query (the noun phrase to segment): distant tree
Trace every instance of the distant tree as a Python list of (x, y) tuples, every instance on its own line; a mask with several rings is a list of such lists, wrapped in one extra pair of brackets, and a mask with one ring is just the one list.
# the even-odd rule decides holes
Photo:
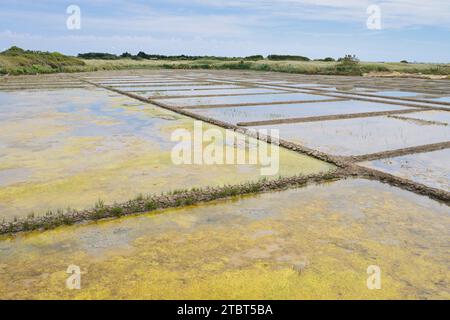
[(338, 62), (341, 62), (351, 64), (356, 64), (360, 62), (360, 60), (354, 55), (348, 54), (343, 57), (338, 59)]
[(330, 57), (325, 57), (327, 58), (319, 59), (315, 59), (314, 61), (330, 62), (332, 62), (336, 61), (334, 58)]
[(145, 52), (141, 51), (136, 55), (138, 58), (145, 59), (147, 59), (148, 56)]
[(357, 55), (351, 55), (349, 54), (339, 59), (338, 60), (339, 63), (335, 66), (335, 70), (336, 74), (349, 75), (361, 75), (362, 73), (362, 69), (360, 65), (360, 60), (355, 56)]
[(263, 59), (265, 58), (261, 55), (251, 55), (253, 56), (248, 56), (244, 58), (244, 60), (251, 61), (265, 60)]
[(125, 52), (119, 57), (124, 58), (132, 58), (133, 56), (133, 55), (127, 52)]
[(406, 60), (399, 61), (402, 63), (406, 64), (410, 63)]
[(112, 60), (116, 60), (120, 58), (118, 56), (113, 54), (107, 53), (90, 52), (90, 53), (77, 54), (79, 58), (88, 59), (95, 59)]
[(268, 58), (269, 60), (278, 61), (310, 61), (310, 59), (308, 57), (292, 55), (277, 55), (271, 54), (273, 55), (269, 55)]

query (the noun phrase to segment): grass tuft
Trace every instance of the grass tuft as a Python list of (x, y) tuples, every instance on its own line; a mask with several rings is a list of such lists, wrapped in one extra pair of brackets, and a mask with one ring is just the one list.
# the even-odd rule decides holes
[(78, 211), (68, 208), (65, 212), (64, 210), (48, 211), (43, 216), (31, 215), (22, 219), (15, 218), (10, 222), (3, 222), (0, 226), (0, 234), (13, 233), (36, 230), (41, 229), (46, 230), (55, 228), (64, 225), (71, 225), (78, 222), (92, 220), (96, 221), (101, 219), (117, 217), (144, 212), (151, 212), (156, 210), (168, 208), (190, 206), (200, 203), (223, 199), (273, 190), (282, 190), (291, 187), (305, 186), (309, 182), (323, 182), (342, 178), (342, 174), (337, 171), (318, 175), (300, 176), (285, 178), (280, 177), (274, 180), (270, 180), (264, 178), (257, 181), (244, 183), (236, 185), (226, 185), (219, 187), (212, 187), (185, 189), (180, 189), (158, 195), (150, 195), (146, 197), (140, 195), (134, 199), (121, 204), (115, 204), (111, 206), (106, 205), (103, 200), (99, 199), (90, 210)]

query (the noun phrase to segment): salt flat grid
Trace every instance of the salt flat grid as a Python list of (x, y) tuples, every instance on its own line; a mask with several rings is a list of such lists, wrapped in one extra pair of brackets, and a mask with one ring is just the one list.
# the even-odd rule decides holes
[[(358, 99), (364, 101), (384, 102), (389, 103), (392, 99), (397, 104), (403, 103), (404, 105), (409, 104), (413, 106), (410, 102), (420, 103), (423, 105), (419, 106), (424, 108), (428, 106), (437, 108), (441, 107), (445, 108), (446, 106), (450, 107), (450, 102), (439, 101), (415, 98), (388, 96), (367, 93), (343, 91), (339, 90), (328, 90), (319, 84), (316, 86), (305, 86), (299, 87), (294, 85), (284, 84), (269, 84), (265, 82), (254, 82), (251, 84), (261, 86), (267, 88), (273, 88), (273, 87), (289, 89), (299, 92), (324, 95), (337, 98), (342, 97), (352, 97), (352, 99)], [(229, 83), (235, 83), (250, 84), (246, 81), (241, 79), (239, 80), (229, 80)], [(441, 91), (444, 96), (446, 91)]]
[[(406, 79), (299, 75), (272, 73), (221, 71), (164, 71), (154, 72), (145, 71), (132, 77), (121, 72), (116, 73), (112, 72), (102, 75), (87, 76), (79, 74), (73, 77), (57, 77), (62, 81), (54, 82), (44, 79), (35, 80), (29, 85), (20, 79), (12, 81), (0, 81), (0, 90), (29, 88), (35, 85), (39, 88), (78, 85), (87, 87), (91, 85), (109, 90), (207, 122), (240, 132), (253, 135), (248, 128), (256, 123), (242, 123), (234, 124), (196, 114), (196, 109), (212, 107), (207, 105), (199, 106), (194, 105), (181, 107), (171, 104), (169, 99), (186, 99), (187, 96), (174, 95), (161, 97), (141, 94), (145, 92), (122, 90), (126, 88), (147, 84), (152, 86), (169, 87), (175, 84), (215, 86), (216, 85), (234, 85), (229, 94), (206, 94), (200, 89), (194, 89), (188, 98), (240, 96), (270, 96), (288, 92), (325, 97), (321, 100), (312, 102), (319, 104), (333, 101), (342, 101), (353, 100), (380, 103), (405, 108), (396, 110), (350, 114), (326, 115), (318, 117), (305, 117), (278, 119), (273, 122), (282, 126), (288, 123), (326, 122), (345, 119), (403, 115), (406, 117), (408, 113), (420, 114), (425, 111), (449, 112), (450, 102), (424, 99), (424, 94), (434, 98), (450, 96), (450, 82), (442, 80)], [(446, 202), (450, 201), (450, 192), (422, 185), (416, 182), (370, 168), (359, 166), (358, 162), (391, 158), (419, 153), (429, 152), (450, 148), (450, 139), (441, 142), (354, 156), (336, 156), (290, 141), (280, 140), (280, 146), (300, 152), (337, 165), (348, 170), (350, 176), (355, 174), (384, 181), (418, 193), (425, 194)], [(271, 90), (266, 92), (239, 94), (239, 90), (248, 88)], [(280, 101), (271, 102), (263, 101), (252, 105), (262, 107), (280, 104)], [(282, 102), (287, 105), (302, 104), (301, 100)], [(417, 92), (417, 96), (406, 95), (401, 92)], [(389, 96), (384, 96), (378, 92), (393, 91)], [(271, 137), (257, 137), (271, 142)], [(227, 108), (232, 105), (225, 104), (219, 107)], [(398, 96), (394, 95), (398, 91)]]
[(450, 191), (450, 185), (448, 182), (450, 178), (450, 166), (447, 164), (450, 163), (450, 148), (436, 151), (416, 154), (409, 154), (392, 158), (363, 162), (360, 165), (377, 169), (386, 172), (404, 177), (427, 185), (432, 186), (448, 191)]
[[(316, 95), (333, 96), (336, 98), (345, 97), (365, 101), (369, 101), (412, 107), (410, 110), (394, 110), (390, 111), (355, 114), (334, 115), (319, 117), (282, 119), (286, 122), (294, 122), (323, 121), (328, 120), (361, 117), (361, 118), (374, 116), (412, 113), (416, 113), (425, 110), (446, 110), (445, 106), (450, 105), (446, 103), (437, 104), (429, 101), (402, 95), (401, 93), (397, 98), (395, 95), (385, 96), (374, 93), (348, 92), (338, 90), (330, 91), (324, 86), (322, 81), (316, 85), (296, 86), (292, 86), (285, 80), (280, 81), (263, 79), (253, 79), (249, 80), (244, 78), (223, 77), (207, 78), (203, 76), (201, 77), (189, 77), (193, 81), (209, 81), (225, 83), (243, 84), (257, 88), (276, 88), (293, 90), (300, 89), (296, 92), (309, 93)], [(392, 157), (398, 154), (405, 154), (427, 151), (431, 151), (449, 147), (447, 140), (441, 143), (433, 144), (387, 151), (379, 153), (347, 158), (346, 160), (352, 162), (362, 161), (366, 159), (383, 159), (383, 157)], [(387, 89), (393, 90), (388, 87), (379, 88), (380, 92)], [(266, 102), (261, 105), (272, 105), (277, 103)], [(192, 108), (195, 113), (196, 106), (190, 106), (186, 109)], [(435, 91), (431, 92), (426, 91), (422, 93), (435, 94)], [(147, 99), (154, 103), (152, 96)], [(185, 97), (172, 97), (175, 99), (182, 99)], [(326, 155), (326, 158), (331, 159), (330, 155)], [(286, 104), (293, 103), (287, 100)], [(161, 106), (166, 106), (164, 101)], [(336, 83), (330, 83), (330, 85), (336, 85)], [(422, 97), (419, 93), (416, 97)], [(170, 107), (178, 108), (175, 105)], [(208, 106), (201, 106), (207, 109)], [(284, 121), (277, 121), (281, 124)], [(410, 87), (408, 90), (412, 91)]]

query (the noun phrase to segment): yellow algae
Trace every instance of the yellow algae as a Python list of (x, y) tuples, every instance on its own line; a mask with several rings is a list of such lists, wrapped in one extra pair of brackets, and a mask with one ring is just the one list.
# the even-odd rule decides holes
[[(281, 176), (289, 176), (301, 174), (305, 175), (309, 174), (329, 171), (335, 167), (332, 165), (305, 155), (302, 155), (284, 148), (272, 145), (268, 145), (268, 149), (267, 152), (269, 155), (274, 154), (274, 148), (279, 154), (279, 158), (280, 166), (279, 171), (276, 177)], [(174, 122), (170, 122), (161, 127), (161, 132), (169, 139), (172, 132), (177, 129), (184, 129), (190, 132), (194, 131), (195, 121), (189, 118), (183, 117), (180, 121)], [(224, 140), (226, 136), (226, 130), (210, 124), (202, 122), (202, 128), (204, 132), (211, 129), (216, 129), (220, 130), (223, 139), (214, 142), (220, 144), (226, 144)], [(248, 140), (246, 146), (235, 145), (236, 149), (246, 147), (246, 159), (249, 160), (249, 155)], [(234, 132), (228, 130), (228, 133), (234, 137), (243, 136), (242, 134)], [(204, 142), (204, 148), (208, 143)], [(237, 156), (235, 153), (235, 160)], [(211, 166), (207, 166), (208, 169)]]
[[(65, 227), (42, 233), (35, 232), (0, 241), (0, 298), (7, 299), (29, 298), (46, 299), (328, 299), (399, 299), (450, 298), (450, 273), (448, 269), (448, 254), (450, 219), (448, 207), (423, 197), (373, 181), (359, 180), (346, 180), (323, 185), (316, 185), (298, 189), (228, 200), (184, 208), (165, 210), (157, 214), (141, 215), (77, 226)], [(81, 267), (81, 290), (68, 290), (65, 285), (67, 267), (72, 264)], [(380, 266), (382, 273), (382, 286), (380, 290), (368, 290), (366, 283), (368, 277), (367, 268), (371, 265)]]
[[(140, 194), (161, 193), (175, 189), (233, 184), (261, 178), (260, 165), (174, 165), (171, 158), (171, 150), (176, 143), (171, 141), (171, 133), (178, 128), (193, 128), (194, 120), (163, 109), (118, 95), (108, 95), (106, 91), (68, 91), (39, 92), (40, 100), (35, 103), (20, 104), (28, 95), (18, 97), (11, 93), (18, 106), (11, 110), (10, 117), (0, 120), (5, 134), (0, 135), (0, 145), (7, 145), (0, 153), (0, 170), (14, 169), (19, 178), (0, 181), (0, 218), (23, 217), (33, 212), (37, 215), (43, 214), (48, 210), (67, 209), (84, 209), (90, 207), (100, 199), (109, 204), (126, 201)], [(280, 176), (327, 172), (335, 167), (321, 161), (285, 150), (280, 150)], [(205, 123), (205, 128), (214, 127)]]
[(0, 136), (3, 143), (7, 142), (12, 144), (17, 143), (23, 144), (31, 142), (34, 140), (42, 139), (54, 136), (60, 133), (67, 131), (67, 128), (63, 125), (59, 123), (54, 119), (48, 119), (42, 118), (37, 122), (32, 119), (28, 119), (24, 121), (15, 122), (7, 123), (1, 122), (0, 131)]

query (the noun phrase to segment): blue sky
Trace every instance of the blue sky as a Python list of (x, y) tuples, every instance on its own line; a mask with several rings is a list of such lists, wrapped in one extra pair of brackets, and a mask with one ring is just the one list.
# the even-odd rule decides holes
[[(196, 0), (46, 0), (32, 1), (26, 0), (0, 0), (0, 50), (16, 45), (28, 49), (58, 51), (68, 54), (93, 51), (119, 53), (127, 51), (135, 53), (142, 50), (148, 53), (173, 54), (244, 56), (255, 54), (295, 54), (318, 58), (329, 56), (339, 57), (351, 52), (366, 61), (398, 61), (403, 59), (425, 62), (450, 62), (450, 0), (382, 0)], [(67, 15), (66, 10), (69, 5), (78, 5), (81, 10), (81, 30), (68, 30), (66, 26)], [(381, 30), (371, 30), (366, 27), (368, 5), (379, 5), (381, 12)]]

